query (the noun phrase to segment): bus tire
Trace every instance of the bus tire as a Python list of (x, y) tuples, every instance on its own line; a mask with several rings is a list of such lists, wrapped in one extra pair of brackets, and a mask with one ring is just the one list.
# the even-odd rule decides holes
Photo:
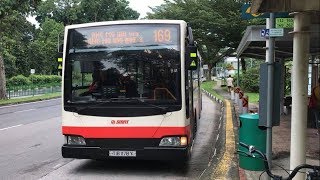
[(180, 167), (182, 167), (187, 166), (191, 158), (191, 154), (192, 154), (191, 150), (192, 146), (191, 145), (188, 149), (188, 151), (184, 157), (183, 159), (179, 159), (178, 161), (174, 161), (173, 163)]

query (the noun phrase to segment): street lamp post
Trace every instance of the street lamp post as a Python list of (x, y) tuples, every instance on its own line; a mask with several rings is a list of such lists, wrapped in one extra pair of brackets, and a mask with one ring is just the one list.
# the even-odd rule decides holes
[(60, 48), (59, 49), (60, 43), (59, 39), (60, 41), (60, 36), (63, 31), (64, 33), (64, 30), (63, 30), (59, 32), (57, 36), (57, 52), (59, 52)]

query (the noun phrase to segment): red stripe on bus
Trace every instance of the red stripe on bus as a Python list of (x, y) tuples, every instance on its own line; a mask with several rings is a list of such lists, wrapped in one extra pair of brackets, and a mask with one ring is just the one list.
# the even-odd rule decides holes
[(65, 135), (77, 135), (81, 136), (85, 138), (160, 138), (165, 136), (186, 135), (190, 138), (190, 126), (182, 127), (79, 127), (63, 126), (62, 129), (62, 133)]

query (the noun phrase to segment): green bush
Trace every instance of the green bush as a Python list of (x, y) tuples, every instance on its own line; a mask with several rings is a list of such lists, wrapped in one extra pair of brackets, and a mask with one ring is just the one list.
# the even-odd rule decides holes
[(7, 81), (7, 86), (16, 86), (33, 85), (40, 85), (53, 84), (57, 84), (61, 82), (61, 77), (57, 75), (31, 75), (28, 77), (26, 77), (22, 75), (18, 75), (13, 77), (8, 80)]
[(30, 81), (34, 84), (47, 84), (60, 83), (61, 81), (61, 77), (57, 75), (30, 75), (29, 77)]
[(45, 79), (45, 75), (31, 75), (30, 74), (29, 79), (32, 83), (33, 84), (46, 84)]
[(260, 77), (259, 68), (250, 68), (252, 69), (247, 69), (246, 73), (244, 73), (240, 74), (239, 78), (240, 87), (246, 92), (259, 92), (259, 85)]
[(50, 75), (50, 79), (51, 83), (60, 83), (61, 81), (61, 76), (55, 75)]
[(29, 78), (22, 75), (17, 75), (19, 76), (14, 76), (10, 78), (7, 82), (7, 85), (10, 86), (17, 86), (30, 85), (31, 83), (32, 82), (28, 79)]

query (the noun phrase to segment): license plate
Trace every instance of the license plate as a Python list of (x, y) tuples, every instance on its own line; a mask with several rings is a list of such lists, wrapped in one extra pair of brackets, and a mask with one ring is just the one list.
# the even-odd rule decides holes
[(116, 151), (112, 150), (110, 151), (109, 152), (109, 156), (112, 157), (136, 157), (136, 151)]

